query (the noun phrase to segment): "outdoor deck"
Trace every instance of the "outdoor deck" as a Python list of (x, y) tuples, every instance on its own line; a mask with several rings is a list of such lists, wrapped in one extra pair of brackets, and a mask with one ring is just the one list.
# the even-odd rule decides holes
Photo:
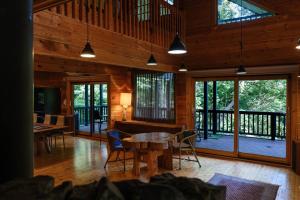
[[(275, 140), (256, 138), (240, 136), (239, 139), (239, 152), (244, 153), (254, 154), (268, 156), (283, 158), (287, 157), (286, 156), (286, 141), (284, 140)], [(234, 140), (233, 136), (219, 135), (218, 136), (218, 137), (213, 138), (209, 138), (205, 141), (202, 137), (201, 142), (198, 138), (197, 140), (196, 145), (197, 148), (201, 148), (217, 150), (233, 152), (234, 144)]]
[[(90, 126), (89, 125), (85, 126), (86, 125), (80, 125), (79, 130), (81, 132), (85, 132), (89, 133), (90, 131)], [(107, 123), (103, 123), (101, 126), (101, 130), (103, 130), (107, 128)], [(98, 127), (98, 125), (95, 125), (95, 134), (99, 134)]]

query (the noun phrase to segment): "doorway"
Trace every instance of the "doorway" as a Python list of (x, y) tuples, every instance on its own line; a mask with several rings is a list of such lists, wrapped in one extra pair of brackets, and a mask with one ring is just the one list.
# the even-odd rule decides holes
[(86, 134), (94, 136), (100, 136), (103, 130), (107, 128), (108, 124), (108, 83), (72, 83), (73, 99), (73, 112), (75, 116), (75, 128), (78, 133), (82, 134)]
[(284, 78), (278, 78), (244, 77), (241, 79), (236, 78), (220, 79), (194, 79), (194, 110), (193, 114), (194, 125), (197, 132), (196, 148), (201, 152), (234, 157), (242, 157), (260, 160), (270, 160), (275, 162), (284, 163), (288, 162), (289, 137), (288, 118), (288, 77)]

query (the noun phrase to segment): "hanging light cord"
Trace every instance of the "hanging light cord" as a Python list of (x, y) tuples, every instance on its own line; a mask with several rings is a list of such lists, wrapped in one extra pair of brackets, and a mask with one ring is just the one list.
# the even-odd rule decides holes
[(88, 16), (89, 8), (89, 4), (88, 0), (84, 1), (86, 2), (86, 18), (87, 32), (87, 42), (89, 42), (89, 26), (88, 22), (89, 22)]
[(243, 16), (242, 12), (243, 6), (243, 0), (239, 1), (241, 2), (241, 10), (240, 8), (241, 12), (241, 17), (240, 21), (241, 19), (240, 28), (240, 65), (243, 65), (243, 18), (242, 20)]

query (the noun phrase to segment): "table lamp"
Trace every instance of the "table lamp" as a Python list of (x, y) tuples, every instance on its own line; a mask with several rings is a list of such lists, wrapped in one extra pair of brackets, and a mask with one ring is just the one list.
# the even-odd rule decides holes
[(123, 108), (123, 112), (122, 119), (124, 121), (126, 121), (126, 115), (127, 109), (130, 105), (131, 107), (131, 93), (121, 93), (120, 100), (120, 104)]

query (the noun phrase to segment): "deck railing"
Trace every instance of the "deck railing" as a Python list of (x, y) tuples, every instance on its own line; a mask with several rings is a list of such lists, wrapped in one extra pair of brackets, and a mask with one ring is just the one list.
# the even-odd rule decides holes
[[(81, 106), (78, 106), (74, 107), (74, 113), (79, 115), (78, 116), (79, 125), (83, 125), (88, 126), (90, 123), (90, 107)], [(100, 121), (103, 122), (107, 122), (108, 114), (108, 107), (107, 105), (104, 105), (100, 106), (94, 106), (94, 111), (98, 111), (99, 114), (101, 119)]]
[[(263, 137), (268, 138), (273, 140), (278, 139), (284, 139), (286, 136), (286, 113), (276, 112), (269, 112), (247, 111), (239, 111), (240, 120), (239, 135), (251, 136), (256, 137)], [(222, 110), (216, 110), (215, 113), (212, 109), (208, 111), (207, 121), (208, 131), (215, 133), (222, 134), (233, 134), (234, 130), (234, 111)], [(195, 125), (198, 130), (203, 131), (205, 126), (204, 115), (204, 110), (197, 109), (195, 115)], [(214, 121), (216, 122), (214, 126)]]
[(183, 39), (185, 38), (184, 29), (184, 12), (177, 8), (177, 0), (175, 1), (173, 5), (169, 4), (166, 0), (120, 0), (116, 1), (110, 0), (71, 0), (49, 10), (68, 17), (108, 30), (141, 40), (149, 42), (164, 47), (168, 48), (177, 31)]

